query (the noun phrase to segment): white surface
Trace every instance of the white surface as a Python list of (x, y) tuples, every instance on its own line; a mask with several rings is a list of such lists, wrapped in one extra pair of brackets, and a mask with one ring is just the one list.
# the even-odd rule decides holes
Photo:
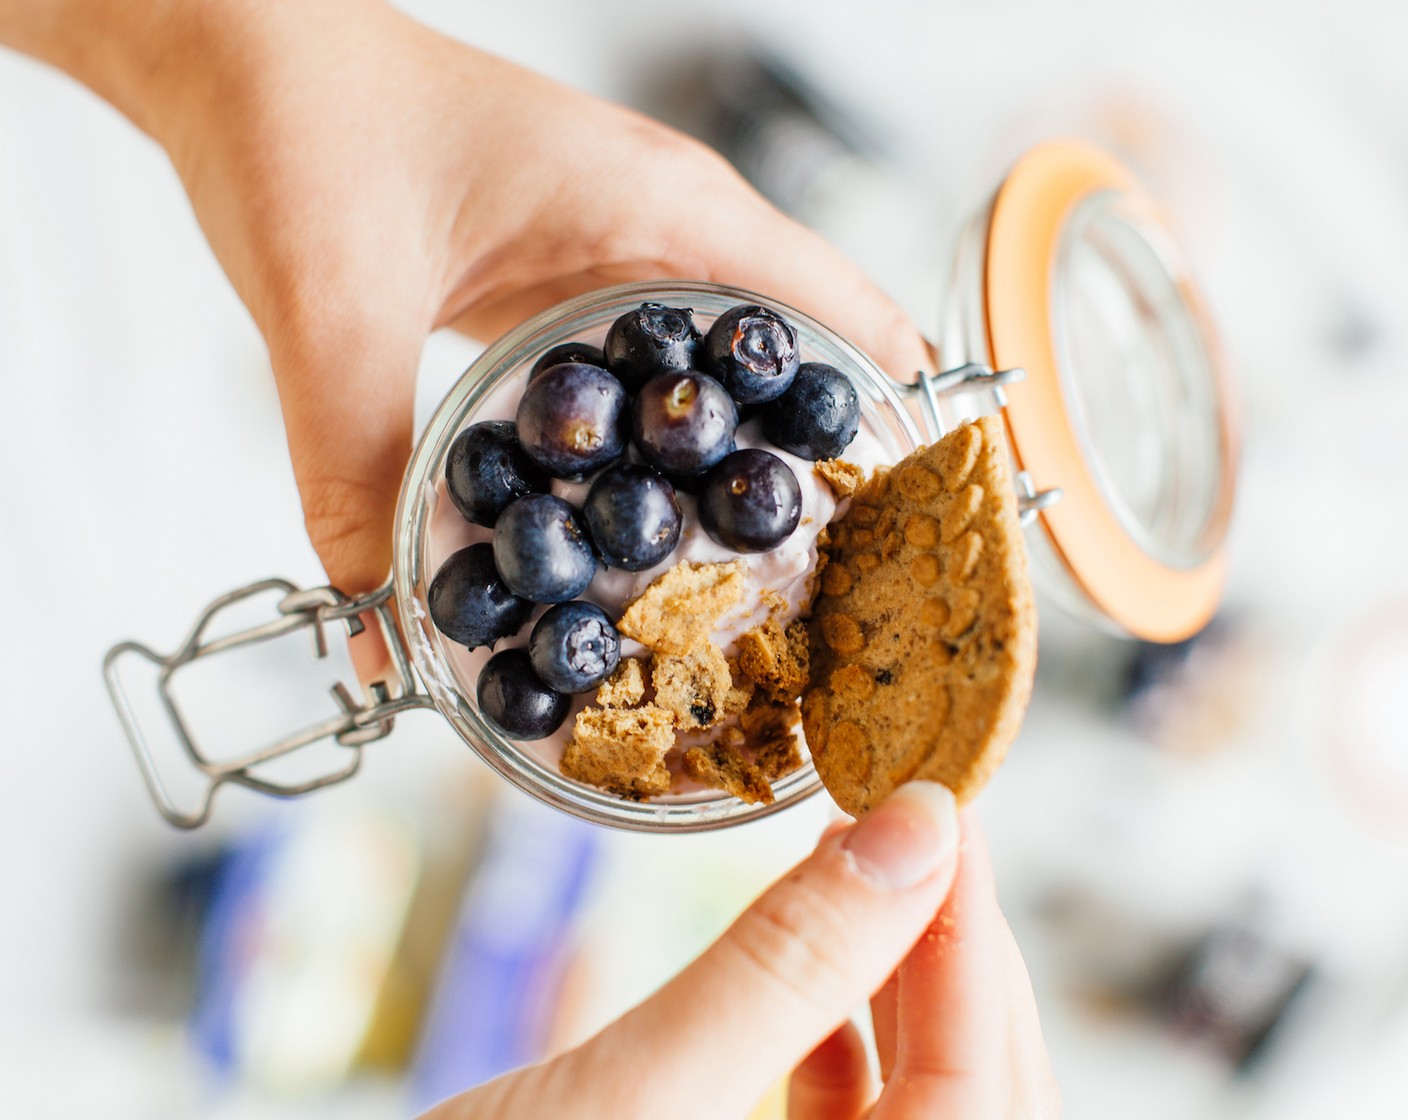
[[(1264, 694), (1236, 698), (1247, 719), (1236, 748), (1201, 759), (1152, 749), (1075, 694), (1114, 655), (1104, 642), (1048, 625), (1042, 679), (1027, 731), (984, 807), (1008, 907), (1032, 966), (1071, 1117), (1401, 1115), (1408, 1044), (1404, 844), (1377, 835), (1325, 775), (1322, 729), (1338, 717), (1324, 683), (1353, 624), (1408, 596), (1401, 487), (1408, 478), (1408, 319), (1408, 76), (1404, 8), (1391, 3), (1121, 5), (1110, 0), (972, 5), (763, 3), (458, 5), (447, 1), (410, 6), (458, 35), (605, 96), (627, 99), (698, 45), (769, 37), (889, 129), (910, 180), (947, 231), (1028, 140), (1072, 130), (1119, 144), (1177, 218), (1221, 322), (1243, 387), (1247, 433), (1231, 595), (1264, 657)], [(159, 1045), (122, 1013), (112, 936), (137, 869), (200, 840), (167, 831), (148, 808), (101, 688), (97, 665), (110, 642), (133, 635), (169, 649), (206, 599), (250, 578), (276, 573), (315, 583), (320, 571), (303, 537), (262, 344), (220, 274), (159, 151), (82, 90), (30, 62), (0, 54), (0, 582), (10, 590), (2, 668), (9, 690), (0, 843), (0, 1114), (150, 1116), (156, 1099), (189, 1115), (196, 1099), (170, 1087), (180, 1048)], [(1151, 1026), (1083, 1012), (1035, 911), (1063, 883), (1106, 895), (1129, 918), (1194, 932), (1255, 880), (1271, 881), (1304, 945), (1343, 983), (1260, 1077), (1235, 1087), (1209, 1062), (1172, 1048)], [(846, 245), (931, 326), (940, 251), (902, 239)], [(393, 770), (461, 756), (449, 731), (426, 727), (391, 759), (374, 751), (363, 782), (389, 782)], [(429, 351), (429, 374), (457, 373), (463, 351), (449, 343)], [(1371, 340), (1362, 350), (1335, 343), (1358, 333)], [(228, 798), (233, 817), (249, 812), (248, 799)]]

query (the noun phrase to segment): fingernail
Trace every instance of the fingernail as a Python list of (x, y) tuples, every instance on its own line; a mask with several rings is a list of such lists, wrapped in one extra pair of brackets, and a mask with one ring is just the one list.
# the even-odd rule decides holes
[(846, 837), (842, 845), (853, 857), (857, 871), (876, 886), (886, 890), (904, 890), (931, 878), (953, 855), (959, 839), (956, 805), (952, 792), (942, 784), (926, 781), (913, 781), (901, 786), (882, 803), (864, 816)]

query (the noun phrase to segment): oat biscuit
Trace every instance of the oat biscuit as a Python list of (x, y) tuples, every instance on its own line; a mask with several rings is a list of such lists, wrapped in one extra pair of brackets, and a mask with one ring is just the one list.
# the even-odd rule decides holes
[(653, 662), (652, 681), (655, 692), (655, 705), (672, 713), (676, 727), (682, 730), (696, 730), (710, 727), (724, 718), (733, 684), (729, 666), (721, 650), (710, 642), (706, 642), (685, 656), (656, 655)]
[(1035, 615), (1008, 456), (999, 418), (985, 417), (955, 430), (872, 480), (854, 495), (849, 511), (831, 530), (829, 558), (809, 625), (811, 681), (804, 695), (801, 720), (819, 774), (840, 807), (858, 815), (911, 777), (942, 781), (966, 802), (996, 769), (1019, 726), (1029, 698), (1036, 657)]
[(572, 737), (564, 752), (560, 767), (565, 776), (629, 797), (640, 798), (667, 793), (671, 786), (671, 775), (664, 758), (675, 743), (674, 721), (671, 713), (653, 704), (631, 709), (586, 708), (577, 714)]
[(806, 624), (796, 620), (785, 627), (774, 618), (738, 637), (737, 645), (739, 667), (775, 700), (796, 700), (808, 681), (808, 642)]
[(677, 656), (688, 654), (706, 641), (721, 617), (741, 602), (745, 585), (746, 561), (737, 560), (723, 563), (680, 562), (658, 577), (627, 607), (617, 625), (620, 634), (640, 642), (655, 653)]
[(629, 708), (641, 703), (645, 694), (645, 680), (642, 660), (635, 658), (623, 658), (610, 676), (598, 689), (595, 696), (596, 705), (605, 708)]

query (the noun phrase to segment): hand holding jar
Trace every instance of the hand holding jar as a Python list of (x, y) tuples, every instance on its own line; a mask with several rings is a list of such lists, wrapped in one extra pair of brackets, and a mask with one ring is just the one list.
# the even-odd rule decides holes
[[(717, 155), (664, 127), (444, 38), (372, 0), (271, 5), (245, 0), (79, 0), (0, 7), (0, 40), (62, 67), (115, 105), (167, 149), (215, 253), (267, 341), (310, 536), (334, 585), (354, 593), (381, 585), (390, 567), (393, 513), (411, 446), (413, 382), (426, 335), (446, 325), (488, 338), (564, 298), (625, 281), (686, 277), (766, 292), (844, 333), (898, 378), (931, 364), (912, 322), (841, 254), (764, 203)], [(874, 1115), (1031, 1116), (1052, 1113), (1049, 1077), (1025, 974), (994, 900), (984, 855), (970, 825), (963, 843), (950, 794), (921, 783), (823, 843), (675, 981), (583, 1048), (446, 1103), (437, 1116), (738, 1114), (810, 1049), (793, 1080), (793, 1116), (861, 1116), (871, 1101), (865, 1054), (846, 1014), (872, 993), (885, 1091)], [(376, 674), (375, 654), (357, 650), (363, 675)]]

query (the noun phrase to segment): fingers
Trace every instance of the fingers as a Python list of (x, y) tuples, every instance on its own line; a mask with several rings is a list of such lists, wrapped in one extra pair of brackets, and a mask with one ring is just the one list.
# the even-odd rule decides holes
[(788, 1120), (855, 1120), (863, 1114), (873, 1096), (868, 1058), (862, 1036), (854, 1023), (848, 1020), (812, 1051), (791, 1075), (787, 1095)]
[(1040, 1117), (1049, 1115), (1051, 1081), (1026, 975), (996, 903), (985, 846), (972, 816), (965, 813), (960, 864), (954, 886), (939, 913), (899, 969), (894, 1068), (874, 1113), (875, 1120), (927, 1115)]
[(873, 1029), (879, 1063), (881, 1080), (888, 1081), (893, 1071), (898, 1031), (897, 1017), (899, 996), (899, 974), (897, 969), (886, 981), (870, 1001)]
[(839, 250), (768, 203), (714, 152), (657, 125), (614, 110), (597, 142), (570, 165), (577, 169), (520, 237), (512, 261), (477, 271), (477, 283), (461, 292), (444, 320), (483, 338), (558, 300), (601, 286), (639, 280), (692, 279), (741, 287), (798, 308), (855, 343), (897, 380), (913, 381), (917, 370), (934, 367), (929, 349), (909, 316)]
[[(390, 570), (394, 512), (411, 445), (414, 383), (424, 332), (409, 315), (394, 324), (386, 317), (367, 314), (272, 334), (270, 345), (296, 481), (299, 487), (307, 532), (333, 586), (353, 596), (373, 589), (385, 581)], [(352, 642), (353, 659), (364, 682), (379, 678), (389, 661), (381, 637), (370, 629)]]
[[(956, 864), (958, 829), (952, 793), (935, 783), (917, 782), (904, 786), (852, 828), (822, 842), (815, 853), (761, 896), (707, 951), (660, 991), (588, 1044), (590, 1062), (620, 1068), (629, 1055), (651, 1054), (652, 1060), (639, 1069), (637, 1104), (671, 1101), (671, 1116), (742, 1114), (785, 1072), (795, 1065), (877, 988), (914, 943), (948, 890)], [(710, 1097), (679, 1108), (678, 1085), (709, 1079)]]
[(917, 370), (934, 370), (930, 350), (910, 317), (857, 266), (817, 234), (777, 211), (749, 189), (750, 198), (719, 200), (716, 220), (695, 226), (697, 236), (709, 238), (694, 247), (711, 280), (750, 289), (798, 308), (859, 346), (896, 380), (914, 382)]

